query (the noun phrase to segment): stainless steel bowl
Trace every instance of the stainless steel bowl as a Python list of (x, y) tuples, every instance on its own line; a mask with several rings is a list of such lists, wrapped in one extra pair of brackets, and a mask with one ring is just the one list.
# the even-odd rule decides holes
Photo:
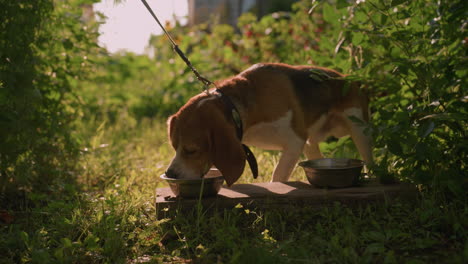
[(200, 193), (202, 190), (202, 197), (214, 196), (218, 194), (225, 179), (217, 169), (211, 169), (203, 178), (197, 179), (183, 179), (169, 178), (164, 174), (159, 177), (166, 181), (171, 189), (175, 196), (179, 197), (188, 198), (200, 198)]
[(298, 165), (304, 168), (308, 181), (312, 184), (319, 187), (325, 187), (340, 188), (358, 185), (364, 163), (363, 161), (355, 159), (341, 158), (325, 158), (323, 159), (309, 160), (298, 163), (300, 164)]

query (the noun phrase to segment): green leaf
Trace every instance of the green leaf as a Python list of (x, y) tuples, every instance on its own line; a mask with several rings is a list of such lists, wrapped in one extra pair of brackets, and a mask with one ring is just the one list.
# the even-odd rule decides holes
[(401, 145), (399, 144), (401, 143), (395, 140), (391, 140), (393, 141), (389, 142), (388, 147), (389, 151), (398, 156), (401, 156), (403, 154), (403, 150)]
[(338, 23), (340, 17), (339, 14), (332, 5), (328, 4), (324, 4), (323, 9), (323, 17), (325, 21), (330, 23), (333, 24), (337, 24), (337, 21)]
[(339, 9), (347, 7), (351, 5), (352, 3), (352, 1), (344, 0), (337, 0), (336, 7)]
[(435, 127), (435, 123), (433, 121), (429, 121), (424, 123), (420, 126), (418, 131), (418, 135), (423, 138), (427, 137), (434, 129)]
[(321, 82), (327, 80), (331, 79), (331, 76), (330, 76), (325, 72), (319, 69), (311, 69), (310, 72), (311, 72), (310, 77), (317, 81)]
[(366, 236), (373, 241), (382, 242), (385, 240), (385, 234), (384, 234), (380, 232), (374, 231), (370, 231), (366, 233)]
[(88, 250), (94, 250), (99, 248), (98, 242), (99, 240), (99, 238), (94, 236), (95, 235), (91, 234), (87, 236), (84, 241), (85, 245)]
[(73, 42), (69, 39), (66, 39), (62, 41), (62, 43), (65, 49), (68, 50), (72, 49), (74, 46)]
[(371, 254), (382, 254), (385, 250), (385, 248), (383, 244), (381, 243), (371, 243), (366, 247), (365, 252)]
[(388, 252), (387, 251), (384, 261), (384, 263), (398, 263), (397, 258), (396, 260), (395, 254), (393, 250), (392, 250)]
[(352, 36), (352, 42), (354, 45), (358, 45), (361, 44), (364, 38), (364, 34), (362, 33), (354, 33)]
[(21, 231), (20, 234), (21, 239), (27, 244), (29, 243), (29, 237), (28, 233), (27, 233), (23, 231)]
[(380, 23), (383, 25), (385, 25), (387, 23), (388, 17), (387, 15), (383, 14), (382, 14), (380, 19)]
[(323, 79), (320, 75), (312, 74), (311, 73), (310, 77), (315, 80), (319, 82), (322, 82), (323, 80)]
[(70, 248), (72, 247), (72, 243), (70, 239), (68, 238), (63, 238), (61, 239), (62, 243), (62, 246), (65, 248)]
[(428, 149), (426, 145), (427, 144), (422, 143), (418, 143), (415, 148), (416, 150), (416, 158), (419, 160), (424, 160), (428, 158)]
[(342, 88), (341, 87), (342, 96), (343, 96), (347, 95), (351, 87), (351, 86), (350, 82), (345, 82)]
[(353, 115), (347, 117), (353, 122), (360, 125), (365, 125), (365, 122), (359, 118), (355, 116), (351, 116)]
[(391, 5), (391, 7), (394, 7), (401, 4), (408, 2), (408, 0), (392, 0)]

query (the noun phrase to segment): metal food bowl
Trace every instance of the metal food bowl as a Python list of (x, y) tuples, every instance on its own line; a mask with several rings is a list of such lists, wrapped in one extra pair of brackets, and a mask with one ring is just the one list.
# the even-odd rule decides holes
[(200, 198), (200, 191), (202, 191), (201, 197), (205, 197), (214, 196), (218, 194), (225, 179), (217, 169), (210, 169), (206, 175), (202, 178), (198, 179), (179, 179), (167, 177), (165, 174), (161, 175), (160, 178), (166, 181), (176, 197), (191, 198)]
[(361, 172), (364, 164), (363, 160), (343, 158), (325, 158), (323, 159), (309, 160), (301, 162), (298, 165), (304, 168), (308, 181), (312, 184), (319, 187), (326, 187), (339, 188), (355, 186), (359, 183)]

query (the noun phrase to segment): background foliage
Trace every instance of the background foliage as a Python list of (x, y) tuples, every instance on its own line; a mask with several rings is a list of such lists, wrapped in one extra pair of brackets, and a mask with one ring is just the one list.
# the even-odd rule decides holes
[[(372, 124), (368, 129), (374, 138), (377, 164), (373, 173), (385, 182), (400, 179), (418, 184), (424, 192), (412, 203), (371, 204), (353, 209), (338, 204), (316, 211), (306, 208), (284, 212), (277, 211), (259, 212), (239, 207), (212, 216), (203, 212), (169, 215), (164, 220), (155, 220), (154, 190), (160, 183), (156, 177), (163, 173), (173, 154), (167, 138), (164, 120), (203, 87), (175, 54), (164, 36), (153, 36), (148, 47), (149, 56), (126, 53), (109, 54), (96, 44), (99, 21), (82, 19), (82, 5), (97, 2), (92, 0), (0, 1), (0, 171), (0, 262), (81, 263), (163, 262), (195, 259), (201, 262), (303, 262), (360, 263), (364, 262), (411, 263), (441, 262), (466, 263), (468, 255), (466, 195), (467, 129), (467, 7), (462, 0), (431, 0), (300, 1), (285, 12), (278, 12), (259, 19), (251, 14), (242, 15), (237, 28), (218, 24), (216, 18), (206, 24), (188, 28), (176, 23), (167, 28), (198, 70), (211, 80), (226, 78), (258, 62), (281, 62), (293, 64), (314, 64), (335, 69), (365, 82), (372, 98)], [(344, 138), (323, 143), (320, 148), (328, 156), (358, 156), (351, 140)], [(276, 152), (255, 151), (262, 173), (257, 181), (268, 181), (278, 157)], [(296, 170), (293, 179), (304, 179), (301, 171)], [(252, 182), (247, 171), (241, 181)]]

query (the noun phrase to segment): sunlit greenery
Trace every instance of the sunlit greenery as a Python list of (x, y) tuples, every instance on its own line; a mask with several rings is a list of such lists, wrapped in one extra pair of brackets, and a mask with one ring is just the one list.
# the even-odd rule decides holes
[[(205, 24), (189, 28), (176, 23), (167, 28), (201, 74), (214, 81), (229, 77), (258, 62), (281, 62), (293, 64), (312, 64), (332, 68), (347, 74), (350, 80), (361, 79), (371, 97), (372, 122), (367, 131), (373, 135), (376, 161), (373, 174), (383, 182), (406, 181), (416, 185), (420, 191), (416, 200), (405, 200), (348, 207), (338, 203), (321, 209), (301, 208), (263, 211), (241, 206), (212, 214), (204, 211), (167, 213), (167, 218), (157, 220), (155, 206), (155, 188), (165, 185), (159, 179), (174, 153), (167, 139), (165, 119), (177, 110), (187, 99), (203, 90), (203, 86), (175, 53), (165, 36), (152, 36), (146, 56), (127, 53), (110, 54), (96, 44), (100, 17), (86, 21), (82, 17), (83, 4), (92, 4), (98, 0), (46, 0), (14, 1), (0, 0), (0, 263), (151, 263), (192, 261), (207, 263), (466, 263), (468, 259), (466, 189), (467, 131), (467, 5), (461, 0), (418, 0), (316, 1), (304, 0), (287, 9), (293, 11), (275, 13), (259, 19), (248, 13), (241, 17), (237, 28), (217, 24), (216, 17)], [(278, 158), (277, 152), (254, 149), (259, 165), (260, 177), (255, 181), (247, 169), (240, 183), (268, 181)], [(345, 138), (339, 140), (331, 139), (320, 145), (326, 156), (358, 157), (352, 141)], [(296, 168), (291, 180), (304, 180), (304, 173)]]

